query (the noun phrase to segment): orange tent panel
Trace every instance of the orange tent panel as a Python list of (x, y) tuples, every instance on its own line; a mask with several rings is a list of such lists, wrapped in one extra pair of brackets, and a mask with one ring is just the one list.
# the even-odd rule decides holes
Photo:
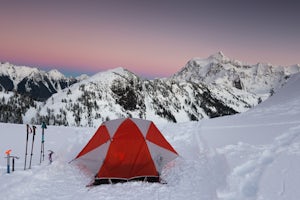
[(98, 129), (94, 135), (90, 140), (83, 150), (78, 154), (76, 158), (78, 158), (93, 150), (103, 144), (110, 140), (110, 137), (108, 132), (105, 126), (101, 125)]
[(173, 152), (173, 153), (177, 154), (177, 153), (174, 149), (162, 135), (158, 129), (154, 124), (153, 121), (150, 125), (148, 132), (146, 136), (146, 139), (153, 143), (158, 145), (168, 150)]
[(143, 176), (157, 176), (158, 174), (156, 170), (146, 143), (145, 139), (140, 132), (137, 126), (130, 120), (125, 120), (120, 126), (116, 132), (111, 143), (105, 160), (100, 170), (99, 169), (98, 177), (117, 178), (129, 178)]

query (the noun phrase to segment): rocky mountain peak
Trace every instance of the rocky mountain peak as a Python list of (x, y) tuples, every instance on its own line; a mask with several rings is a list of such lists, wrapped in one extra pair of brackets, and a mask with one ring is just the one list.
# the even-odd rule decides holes
[(51, 70), (48, 72), (47, 73), (51, 79), (55, 80), (59, 80), (66, 79), (65, 75), (64, 75), (56, 69), (52, 69), (54, 70)]
[(216, 60), (220, 61), (227, 60), (225, 61), (230, 60), (230, 59), (225, 56), (222, 51), (218, 51), (220, 52), (217, 52), (214, 54), (208, 57), (208, 59), (212, 60)]

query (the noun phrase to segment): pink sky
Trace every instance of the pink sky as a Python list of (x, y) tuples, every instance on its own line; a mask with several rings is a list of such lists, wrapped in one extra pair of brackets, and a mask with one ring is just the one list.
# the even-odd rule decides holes
[(0, 6), (0, 23), (1, 27), (0, 48), (0, 61), (6, 61), (16, 64), (34, 66), (46, 69), (53, 68), (70, 73), (93, 73), (121, 66), (141, 75), (152, 77), (170, 76), (181, 69), (190, 58), (197, 57), (205, 58), (214, 53), (221, 51), (228, 57), (252, 64), (259, 62), (266, 62), (278, 65), (290, 65), (300, 63), (300, 30), (298, 22), (300, 15), (298, 11), (299, 5), (287, 3), (267, 5), (254, 1), (245, 5), (232, 0), (223, 5), (218, 1), (161, 1), (132, 1), (113, 2), (107, 1), (50, 1), (46, 3), (38, 1), (29, 1), (23, 2), (7, 1)]

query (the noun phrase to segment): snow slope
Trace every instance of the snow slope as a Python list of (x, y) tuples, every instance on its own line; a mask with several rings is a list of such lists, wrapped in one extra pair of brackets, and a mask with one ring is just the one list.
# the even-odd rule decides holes
[(284, 199), (295, 200), (300, 199), (300, 192), (298, 188), (300, 184), (300, 95), (299, 91), (300, 81), (300, 74), (295, 74), (282, 89), (269, 99), (253, 109), (238, 115), (193, 122), (175, 124), (162, 122), (157, 125), (167, 139), (181, 156), (164, 168), (162, 176), (169, 184), (134, 182), (111, 185), (102, 185), (89, 189), (84, 186), (92, 179), (82, 172), (74, 165), (69, 163), (93, 135), (95, 128), (56, 127), (49, 126), (45, 134), (45, 150), (50, 149), (54, 151), (54, 161), (50, 166), (46, 160), (40, 166), (39, 157), (41, 134), (41, 130), (39, 126), (35, 141), (32, 169), (24, 171), (24, 156), (26, 132), (26, 125), (0, 124), (1, 131), (0, 136), (0, 151), (4, 157), (4, 153), (7, 149), (11, 149), (13, 154), (21, 157), (16, 162), (16, 171), (10, 174), (6, 174), (6, 159), (0, 159), (0, 199), (28, 199), (32, 200), (39, 199), (72, 199), (77, 200), (98, 199), (165, 199), (238, 200), (242, 199), (249, 200), (280, 200)]

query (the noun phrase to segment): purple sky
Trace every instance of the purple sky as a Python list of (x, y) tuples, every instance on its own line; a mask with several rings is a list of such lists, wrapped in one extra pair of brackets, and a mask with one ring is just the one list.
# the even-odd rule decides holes
[(276, 65), (290, 65), (300, 63), (300, 1), (242, 0), (209, 0), (205, 1), (197, 0), (191, 1), (185, 0), (156, 1), (128, 0), (108, 1), (95, 0), (81, 1), (74, 0), (70, 1), (22, 1), (6, 0), (1, 2), (0, 11), (0, 61), (6, 61), (19, 65), (35, 66), (44, 69), (55, 68), (68, 74), (93, 73), (121, 66), (143, 76), (150, 77), (157, 77), (169, 76), (181, 69), (189, 59), (196, 57), (205, 58), (214, 53), (221, 51), (228, 57), (252, 64), (259, 62), (266, 62)]

